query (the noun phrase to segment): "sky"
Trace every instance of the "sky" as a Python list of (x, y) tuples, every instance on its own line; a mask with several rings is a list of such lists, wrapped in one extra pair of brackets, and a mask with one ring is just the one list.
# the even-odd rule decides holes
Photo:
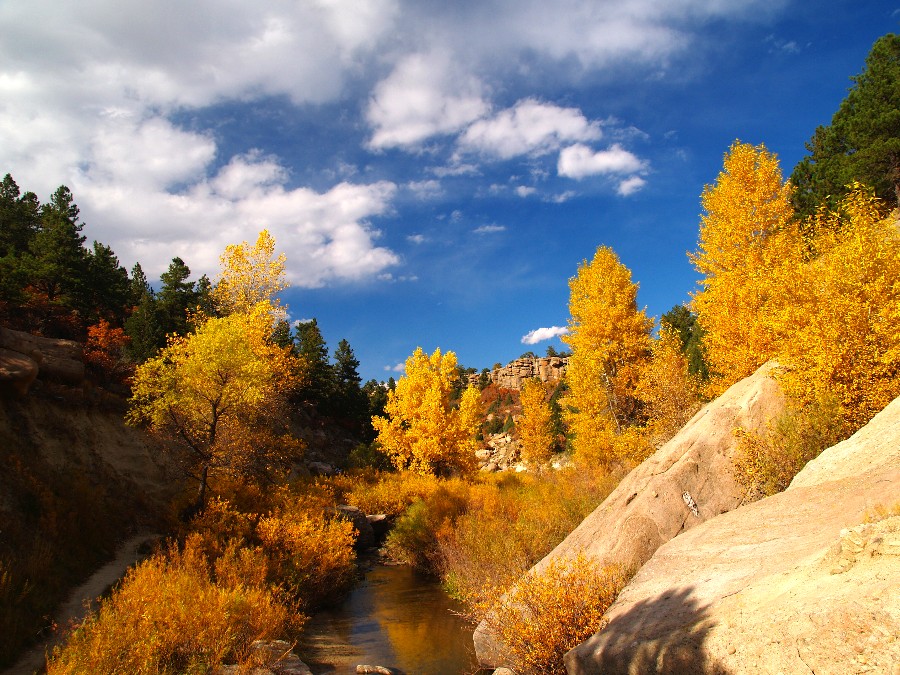
[(330, 349), (346, 338), (360, 361), (363, 379), (397, 377), (414, 348), (455, 350), (460, 364), (478, 369), (555, 347), (568, 322), (568, 281), (601, 245), (612, 247), (640, 285), (638, 303), (654, 318), (689, 299), (698, 279), (685, 254), (696, 248), (702, 187), (714, 182), (733, 140), (766, 145), (789, 176), (817, 125), (828, 124), (877, 37), (900, 30), (900, 0), (507, 0), (255, 0), (116, 0), (1, 0), (0, 5), (0, 170), (45, 201), (61, 183), (73, 190), (88, 239), (110, 245), (128, 270), (136, 262), (155, 280), (178, 255), (197, 277), (217, 274), (219, 257), (227, 244), (253, 240), (266, 227), (286, 257), (291, 289), (282, 296), (294, 321), (316, 318)]

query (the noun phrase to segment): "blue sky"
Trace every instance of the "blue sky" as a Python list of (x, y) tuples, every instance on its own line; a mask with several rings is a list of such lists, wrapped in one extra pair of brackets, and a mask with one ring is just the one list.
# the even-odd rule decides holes
[(316, 317), (332, 350), (345, 337), (359, 356), (363, 378), (387, 379), (417, 346), (456, 351), (461, 364), (479, 368), (562, 344), (556, 339), (523, 344), (529, 332), (566, 326), (569, 279), (600, 244), (612, 246), (640, 284), (639, 302), (655, 317), (687, 299), (697, 280), (685, 254), (696, 246), (702, 187), (714, 181), (731, 141), (762, 143), (778, 154), (787, 176), (817, 125), (828, 123), (877, 37), (900, 30), (900, 2), (753, 0), (600, 0), (443, 2), (392, 0), (130, 1), (5, 0), (0, 6), (0, 169), (45, 200), (59, 183), (73, 189), (89, 237), (111, 245), (127, 268), (138, 260), (152, 279), (178, 254), (198, 274), (214, 275), (225, 244), (253, 239), (266, 226), (287, 256), (292, 288), (284, 296), (294, 320)]

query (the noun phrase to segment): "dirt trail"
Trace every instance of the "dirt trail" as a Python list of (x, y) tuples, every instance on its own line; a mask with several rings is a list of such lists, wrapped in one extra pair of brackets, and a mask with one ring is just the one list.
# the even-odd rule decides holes
[[(159, 534), (143, 533), (134, 536), (120, 546), (113, 560), (99, 569), (84, 583), (73, 591), (67, 601), (59, 607), (55, 616), (56, 626), (65, 627), (81, 621), (86, 613), (86, 606), (95, 607), (97, 599), (122, 577), (130, 566), (147, 557), (144, 545), (152, 543), (160, 539)], [(43, 672), (45, 664), (45, 654), (51, 651), (59, 642), (62, 635), (60, 630), (44, 642), (27, 651), (15, 664), (0, 675), (32, 675), (37, 672)]]

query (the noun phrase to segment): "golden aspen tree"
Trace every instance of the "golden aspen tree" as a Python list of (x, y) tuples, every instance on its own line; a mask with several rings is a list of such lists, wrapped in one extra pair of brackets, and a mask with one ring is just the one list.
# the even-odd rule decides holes
[(406, 361), (406, 373), (397, 382), (395, 390), (389, 392), (385, 410), (387, 417), (376, 416), (371, 419), (378, 434), (377, 441), (398, 469), (409, 469), (417, 473), (446, 476), (458, 471), (470, 471), (474, 464), (475, 436), (478, 426), (479, 391), (471, 386), (464, 391), (458, 409), (450, 405), (453, 386), (459, 376), (456, 357), (452, 350), (443, 355), (438, 348), (429, 357), (420, 347)]
[(837, 397), (841, 415), (853, 431), (866, 423), (900, 393), (900, 233), (895, 215), (889, 215), (883, 202), (860, 184), (852, 184), (848, 194), (833, 211), (821, 208), (807, 228), (814, 233), (813, 248), (818, 255), (804, 267), (802, 283), (796, 285), (794, 301), (783, 309), (779, 317), (783, 331), (791, 331), (790, 339), (784, 341), (781, 359), (788, 369), (782, 377), (786, 390), (804, 404), (813, 403), (829, 396)]
[(660, 445), (668, 440), (683, 427), (700, 407), (699, 399), (700, 381), (698, 376), (690, 373), (688, 360), (681, 348), (681, 339), (677, 331), (663, 322), (658, 339), (652, 343), (652, 357), (643, 369), (637, 390), (637, 397), (644, 402), (647, 419), (647, 430), (656, 445)]
[(589, 463), (599, 462), (607, 464), (618, 459), (614, 438), (638, 418), (638, 406), (635, 391), (639, 370), (649, 356), (652, 321), (637, 307), (637, 284), (632, 282), (630, 272), (619, 260), (611, 248), (600, 246), (590, 264), (585, 260), (579, 268), (577, 276), (570, 279), (570, 307), (569, 334), (562, 338), (572, 349), (567, 374), (569, 393), (564, 402), (565, 419), (572, 434), (576, 458)]
[(532, 379), (525, 382), (520, 394), (520, 399), (523, 410), (521, 420), (517, 423), (522, 459), (533, 467), (538, 467), (549, 461), (554, 442), (552, 431), (552, 415), (549, 404), (546, 400), (546, 392), (542, 383), (536, 379)]
[(285, 275), (285, 254), (275, 255), (275, 240), (265, 228), (259, 234), (256, 243), (251, 247), (246, 241), (239, 244), (228, 245), (220, 259), (221, 271), (213, 292), (213, 300), (219, 313), (225, 315), (237, 312), (246, 312), (265, 299), (270, 302), (276, 314), (281, 315), (285, 312), (279, 307), (276, 294), (288, 287)]
[[(265, 300), (248, 311), (208, 320), (187, 336), (170, 338), (169, 345), (135, 370), (126, 421), (133, 425), (146, 427), (164, 437), (183, 459), (188, 473), (199, 481), (198, 508), (204, 504), (210, 472), (221, 469), (240, 470), (265, 462), (264, 452), (283, 443), (299, 450), (298, 442), (289, 438), (271, 439), (271, 417), (280, 398), (295, 385), (297, 367), (289, 351), (275, 345), (269, 340), (272, 330), (271, 305)], [(257, 425), (261, 427), (262, 435), (248, 433)], [(267, 437), (274, 442), (262, 443)]]
[(750, 374), (776, 354), (779, 341), (773, 318), (784, 304), (785, 275), (796, 274), (800, 239), (792, 224), (791, 186), (783, 182), (777, 157), (762, 145), (756, 147), (735, 140), (725, 156), (723, 169), (714, 185), (706, 185), (701, 198), (704, 214), (701, 219), (698, 252), (688, 255), (694, 266), (703, 276), (700, 282), (702, 289), (694, 294), (692, 306), (705, 333), (703, 343), (711, 374), (708, 393), (716, 396), (738, 380)]

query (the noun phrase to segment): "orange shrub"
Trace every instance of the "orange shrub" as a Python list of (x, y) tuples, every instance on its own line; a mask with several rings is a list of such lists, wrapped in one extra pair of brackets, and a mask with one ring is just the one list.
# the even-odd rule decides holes
[(580, 555), (572, 559), (552, 561), (542, 572), (526, 574), (503, 598), (491, 598), (486, 605), (490, 610), (487, 615), (488, 624), (509, 648), (517, 672), (558, 674), (565, 675), (563, 657), (565, 653), (601, 629), (604, 624), (604, 614), (630, 578), (620, 567), (612, 566), (602, 568), (594, 561)]
[(355, 563), (353, 524), (348, 521), (329, 518), (318, 512), (307, 513), (301, 509), (287, 507), (261, 518), (256, 529), (256, 535), (270, 562), (270, 579), (279, 584), (290, 597), (305, 607), (316, 606), (340, 596), (353, 584), (356, 570)]
[(195, 541), (189, 540), (182, 552), (173, 546), (166, 554), (157, 554), (131, 570), (110, 598), (102, 602), (99, 611), (89, 616), (73, 633), (65, 647), (57, 648), (48, 663), (47, 675), (59, 675), (71, 673), (155, 675), (191, 672), (208, 672), (224, 662), (240, 662), (248, 656), (250, 644), (256, 639), (269, 639), (281, 636), (292, 623), (291, 613), (268, 592), (260, 588), (238, 584), (225, 588), (215, 585), (211, 579), (206, 558)]

